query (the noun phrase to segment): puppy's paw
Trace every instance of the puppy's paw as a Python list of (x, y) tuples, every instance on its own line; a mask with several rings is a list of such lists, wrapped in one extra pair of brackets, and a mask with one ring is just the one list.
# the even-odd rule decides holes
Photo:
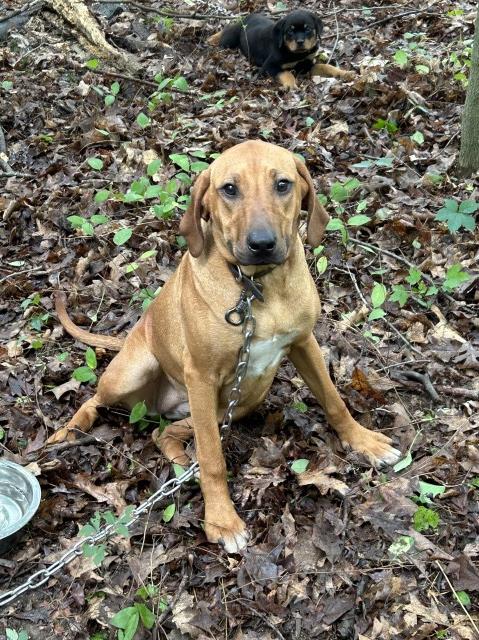
[(47, 445), (62, 443), (62, 442), (75, 440), (76, 438), (75, 434), (72, 428), (71, 429), (68, 425), (59, 429), (48, 438), (45, 443)]
[(400, 459), (402, 455), (400, 451), (392, 447), (390, 438), (381, 433), (374, 432), (361, 426), (358, 422), (347, 436), (341, 440), (343, 446), (351, 448), (360, 453), (374, 466), (379, 468), (384, 465), (390, 465), (394, 464)]
[(219, 47), (221, 38), (222, 32), (222, 31), (221, 31), (214, 34), (207, 38), (207, 43), (211, 46)]
[(295, 78), (291, 72), (287, 71), (278, 74), (277, 79), (280, 84), (282, 90), (286, 91), (290, 91), (298, 89), (298, 86), (296, 82)]
[(227, 553), (238, 553), (244, 549), (247, 545), (249, 536), (245, 524), (233, 509), (232, 511), (228, 510), (228, 513), (223, 513), (221, 517), (207, 512), (205, 514), (205, 531), (208, 541), (213, 543), (217, 543), (223, 546)]
[(360, 77), (356, 72), (352, 71), (347, 71), (341, 70), (341, 75), (339, 76), (341, 80), (348, 82), (356, 80)]

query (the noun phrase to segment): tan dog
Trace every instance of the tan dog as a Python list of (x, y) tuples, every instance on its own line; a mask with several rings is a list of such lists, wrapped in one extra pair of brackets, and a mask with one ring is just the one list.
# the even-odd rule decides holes
[(130, 408), (143, 399), (152, 415), (174, 413), (192, 418), (179, 420), (155, 436), (159, 445), (169, 459), (181, 464), (188, 463), (181, 441), (194, 434), (205, 506), (205, 531), (209, 542), (222, 542), (229, 553), (246, 546), (247, 532), (230, 499), (218, 426), (223, 416), (234, 377), (238, 353), (243, 341), (242, 328), (225, 322), (225, 311), (235, 306), (241, 290), (227, 264), (239, 264), (244, 273), (251, 275), (272, 269), (262, 277), (264, 303), (255, 301), (253, 305), (257, 326), (251, 349), (250, 363), (241, 390), (241, 401), (234, 414), (235, 419), (244, 416), (260, 404), (267, 394), (283, 356), (289, 357), (322, 406), (328, 421), (344, 444), (363, 454), (373, 464), (394, 463), (401, 454), (390, 446), (390, 439), (363, 427), (353, 419), (330, 379), (313, 330), (320, 311), (320, 304), (316, 288), (308, 269), (298, 230), (298, 220), (302, 206), (308, 210), (308, 243), (318, 245), (328, 220), (328, 214), (318, 202), (307, 168), (287, 150), (261, 141), (248, 141), (229, 149), (200, 174), (194, 187), (191, 203), (181, 222), (180, 230), (186, 237), (189, 248), (177, 270), (125, 340), (90, 334), (70, 322), (61, 299), (57, 305), (59, 317), (67, 332), (88, 344), (122, 350), (111, 362), (99, 381), (97, 393), (79, 409), (67, 426), (56, 432), (49, 442), (62, 441), (75, 427), (87, 432), (97, 416), (97, 405), (122, 405)]

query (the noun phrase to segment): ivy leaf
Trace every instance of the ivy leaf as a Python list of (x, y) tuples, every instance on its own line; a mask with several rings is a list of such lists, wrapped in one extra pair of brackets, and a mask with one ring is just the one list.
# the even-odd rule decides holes
[(131, 228), (126, 227), (120, 229), (114, 234), (113, 241), (115, 245), (120, 246), (126, 243), (131, 237), (133, 232)]
[(474, 231), (475, 227), (475, 222), (474, 218), (471, 214), (475, 212), (479, 208), (479, 204), (475, 201), (469, 200), (460, 203), (460, 206), (457, 201), (452, 199), (445, 199), (444, 206), (438, 212), (435, 217), (436, 220), (446, 223), (448, 228), (451, 233), (455, 233), (462, 227), (470, 231)]
[(190, 169), (190, 162), (188, 156), (184, 154), (170, 154), (169, 157), (171, 161), (182, 169), (183, 171), (188, 172)]
[(414, 267), (410, 268), (408, 276), (407, 275), (406, 280), (410, 285), (414, 285), (416, 284), (421, 280), (422, 276), (422, 275), (421, 271)]
[(401, 308), (406, 304), (409, 298), (409, 294), (403, 285), (393, 285), (392, 288), (393, 292), (390, 296), (389, 300), (392, 302), (398, 302)]

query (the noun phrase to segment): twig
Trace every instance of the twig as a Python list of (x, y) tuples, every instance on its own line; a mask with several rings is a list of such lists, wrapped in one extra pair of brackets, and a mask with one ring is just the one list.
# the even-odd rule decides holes
[(439, 402), (440, 398), (434, 387), (430, 378), (428, 374), (421, 374), (417, 372), (408, 370), (405, 370), (394, 373), (390, 374), (393, 379), (399, 379), (402, 377), (420, 382), (424, 387), (427, 392), (430, 396), (435, 402)]
[[(435, 390), (439, 393), (453, 397), (464, 398), (472, 400), (479, 400), (479, 391), (474, 390), (461, 387), (453, 387), (446, 385), (435, 385)], [(394, 372), (391, 372), (389, 377), (407, 388), (417, 389), (415, 382), (406, 380)]]
[[(102, 75), (114, 78), (122, 79), (153, 88), (153, 89), (158, 90), (158, 83), (140, 78), (136, 76), (126, 74), (102, 69), (90, 69), (80, 64), (70, 61), (70, 63), (76, 70), (84, 72), (89, 71), (98, 75)], [(178, 89), (174, 87), (169, 87), (164, 89), (166, 91), (186, 95), (197, 95), (197, 93), (192, 91)]]
[(158, 618), (156, 622), (157, 627), (163, 623), (167, 616), (172, 610), (176, 604), (184, 589), (189, 576), (185, 573), (182, 578), (178, 587), (175, 591), (175, 594), (171, 603), (161, 614)]
[(104, 441), (100, 440), (94, 436), (89, 435), (75, 440), (62, 442), (56, 444), (48, 445), (47, 453), (54, 452), (56, 453), (59, 452), (80, 446), (96, 443), (97, 444), (104, 444)]
[(261, 619), (277, 636), (281, 640), (285, 640), (285, 638), (279, 630), (276, 625), (270, 622), (267, 617), (252, 607), (242, 598), (238, 598), (237, 602), (241, 602), (242, 606), (243, 606), (249, 610), (257, 617)]
[[(36, 267), (33, 267), (19, 271), (13, 272), (4, 276), (0, 278), (0, 283), (1, 283), (9, 279), (18, 275), (26, 273), (30, 273), (42, 269), (43, 264)], [(45, 271), (42, 273), (50, 273), (50, 271)], [(41, 274), (36, 274), (39, 275)]]
[[(414, 264), (402, 256), (383, 248), (371, 243), (362, 241), (350, 236), (349, 241), (365, 248), (369, 248), (377, 252), (382, 253), (391, 257), (405, 264), (413, 269), (418, 268)], [(432, 285), (436, 284), (432, 278), (426, 274), (422, 273), (422, 278), (427, 282)], [(444, 292), (442, 292), (445, 297), (449, 300), (455, 304), (457, 304), (456, 300), (448, 294)]]
[(2, 153), (6, 157), (8, 157), (7, 152), (7, 148), (4, 134), (2, 126), (0, 124), (0, 166), (3, 172), (12, 174), (13, 170), (8, 163), (8, 161), (2, 158)]
[[(227, 16), (228, 15), (204, 14), (197, 14), (194, 12), (190, 14), (179, 12), (173, 9), (165, 8), (155, 8), (141, 3), (134, 0), (121, 0), (121, 4), (126, 4), (144, 11), (150, 13), (162, 16), (183, 19), (189, 19), (204, 20), (215, 19), (228, 20), (237, 19), (243, 15), (248, 15), (246, 14), (239, 14)], [(96, 0), (97, 3), (104, 4), (115, 4), (120, 0)]]
[(339, 39), (339, 26), (338, 21), (337, 14), (335, 11), (334, 15), (335, 23), (335, 28), (336, 34), (335, 41), (330, 54), (328, 58), (328, 63), (330, 62), (334, 55)]
[(42, 8), (44, 3), (43, 0), (37, 2), (29, 3), (23, 7), (10, 13), (5, 16), (0, 17), (0, 23), (6, 22), (12, 18), (19, 15), (32, 13), (38, 11)]
[(457, 593), (455, 589), (450, 581), (439, 560), (435, 560), (436, 565), (438, 566), (445, 579), (453, 593), (457, 601), (460, 605), (470, 622), (479, 639), (479, 629), (467, 610), (459, 598)]
[(32, 179), (36, 179), (40, 176), (36, 175), (27, 173), (11, 171), (0, 171), (0, 179), (3, 178), (18, 177)]

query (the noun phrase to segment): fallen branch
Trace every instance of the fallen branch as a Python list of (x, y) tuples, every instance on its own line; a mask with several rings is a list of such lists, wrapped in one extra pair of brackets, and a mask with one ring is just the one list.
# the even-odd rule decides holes
[(128, 54), (118, 49), (106, 41), (105, 37), (97, 22), (86, 5), (82, 0), (46, 0), (52, 9), (62, 17), (66, 21), (73, 25), (80, 33), (84, 35), (93, 46), (100, 57), (113, 60), (122, 67), (137, 71), (139, 67), (138, 63)]
[(29, 15), (34, 13), (40, 10), (43, 6), (44, 2), (43, 0), (39, 0), (28, 4), (24, 6), (19, 9), (14, 11), (9, 14), (0, 17), (0, 23), (8, 21), (15, 17), (25, 15)]
[[(454, 387), (446, 385), (435, 385), (435, 389), (438, 393), (453, 397), (463, 398), (473, 400), (479, 400), (479, 391), (460, 387)], [(405, 380), (403, 376), (394, 372), (390, 372), (390, 378), (405, 387), (417, 390), (417, 385), (414, 381)]]

